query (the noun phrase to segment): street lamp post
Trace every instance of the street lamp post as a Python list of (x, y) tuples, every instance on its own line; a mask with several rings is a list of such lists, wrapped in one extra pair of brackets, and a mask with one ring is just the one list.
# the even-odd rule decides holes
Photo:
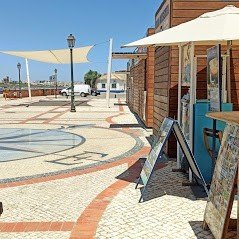
[(20, 72), (21, 68), (21, 64), (19, 62), (17, 65), (19, 77), (19, 98), (21, 98), (21, 93), (22, 95), (21, 90), (21, 76)]
[(71, 66), (71, 110), (69, 111), (74, 112), (76, 112), (75, 105), (74, 88), (73, 70), (73, 49), (75, 45), (75, 39), (73, 35), (71, 34), (70, 34), (67, 39), (69, 50), (70, 48), (70, 52)]
[(55, 88), (56, 86), (55, 91), (55, 98), (57, 98), (57, 69), (54, 70), (55, 74)]

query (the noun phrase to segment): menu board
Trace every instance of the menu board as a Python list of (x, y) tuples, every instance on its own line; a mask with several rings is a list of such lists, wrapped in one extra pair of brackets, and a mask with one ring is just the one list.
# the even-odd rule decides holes
[(168, 138), (172, 129), (174, 122), (172, 119), (166, 118), (165, 118), (160, 128), (157, 139), (155, 140), (151, 150), (146, 160), (141, 172), (140, 177), (144, 185), (146, 185), (149, 179), (154, 167), (156, 162), (159, 157), (161, 157), (162, 152)]
[(221, 111), (221, 92), (222, 82), (221, 61), (221, 49), (220, 45), (217, 45), (207, 50), (207, 92), (209, 103), (209, 111), (210, 111), (214, 112)]
[(204, 215), (204, 220), (209, 228), (216, 239), (221, 239), (225, 237), (224, 233), (227, 231), (228, 219), (229, 221), (231, 206), (231, 201), (234, 200), (233, 190), (237, 174), (239, 155), (239, 126), (232, 124), (227, 124), (224, 132), (221, 146), (217, 160), (209, 193), (209, 196)]

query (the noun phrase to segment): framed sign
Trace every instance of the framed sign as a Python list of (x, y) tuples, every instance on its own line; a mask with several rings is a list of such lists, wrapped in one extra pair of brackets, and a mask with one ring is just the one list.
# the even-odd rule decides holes
[(200, 184), (202, 184), (207, 194), (207, 189), (205, 181), (202, 175), (194, 157), (192, 153), (184, 135), (178, 122), (177, 121), (170, 118), (165, 118), (160, 128), (157, 139), (156, 139), (148, 156), (141, 171), (140, 176), (137, 183), (136, 187), (136, 189), (140, 181), (144, 186), (144, 188), (141, 197), (139, 201), (143, 200), (143, 195), (152, 174), (157, 161), (161, 160), (164, 156), (164, 151), (163, 151), (168, 139), (173, 131), (175, 133), (174, 134), (188, 162), (191, 169), (195, 176), (195, 177)]
[(191, 65), (192, 63), (190, 57), (191, 59), (191, 55), (192, 45), (189, 43), (183, 46), (182, 47), (182, 52), (181, 65), (182, 63), (181, 72), (182, 76), (181, 77), (182, 81), (181, 85), (184, 86), (190, 87), (191, 75)]
[(153, 171), (153, 169), (157, 160), (162, 156), (163, 150), (166, 144), (168, 138), (172, 129), (173, 123), (174, 123), (173, 120), (169, 119), (170, 118), (165, 118), (160, 128), (157, 139), (154, 142), (152, 146), (152, 148), (142, 169), (140, 176), (141, 179), (143, 184), (146, 185), (147, 185), (149, 179)]
[(220, 111), (221, 111), (221, 106), (222, 98), (221, 94), (222, 94), (221, 90), (222, 86), (222, 79), (221, 58), (221, 48), (220, 44), (219, 44), (207, 50), (207, 94), (209, 102), (209, 111), (215, 112)]
[(208, 200), (205, 211), (204, 217), (204, 221), (209, 228), (216, 239), (221, 239), (225, 238), (229, 223), (233, 200), (234, 200), (234, 193), (237, 177), (239, 154), (239, 126), (231, 124), (228, 124), (224, 131), (221, 147), (219, 153), (216, 164), (210, 189), (209, 194)]
[(166, 0), (162, 6), (161, 4), (161, 6), (156, 13), (155, 18), (155, 33), (157, 33), (165, 30), (169, 28), (170, 28), (170, 8), (171, 4), (170, 0)]

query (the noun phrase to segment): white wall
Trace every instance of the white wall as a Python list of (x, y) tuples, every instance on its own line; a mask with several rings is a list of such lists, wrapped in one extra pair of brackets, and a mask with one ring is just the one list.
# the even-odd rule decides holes
[[(112, 80), (110, 86), (110, 90), (113, 91), (117, 91), (115, 92), (120, 91), (118, 92), (122, 91), (125, 91), (126, 89), (126, 83), (125, 81), (117, 80)], [(105, 80), (101, 80), (99, 83), (98, 81), (96, 85), (97, 89), (97, 90), (102, 91), (106, 91), (107, 87), (107, 81)], [(112, 88), (112, 84), (116, 84), (116, 88)], [(102, 88), (102, 84), (105, 84), (105, 88)]]

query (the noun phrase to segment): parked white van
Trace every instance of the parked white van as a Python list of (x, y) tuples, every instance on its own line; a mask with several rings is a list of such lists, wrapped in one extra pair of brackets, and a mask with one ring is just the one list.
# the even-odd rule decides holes
[[(81, 84), (79, 85), (75, 85), (74, 88), (74, 94), (76, 95), (80, 95), (82, 97), (86, 97), (86, 96), (91, 94), (91, 89), (90, 85), (85, 84)], [(64, 96), (70, 96), (71, 94), (71, 87), (67, 88), (66, 88), (62, 90), (61, 90), (60, 94)]]

